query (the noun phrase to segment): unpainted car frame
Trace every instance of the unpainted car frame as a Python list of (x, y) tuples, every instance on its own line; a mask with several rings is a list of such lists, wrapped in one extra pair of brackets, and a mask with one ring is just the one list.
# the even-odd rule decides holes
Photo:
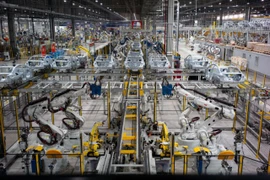
[(75, 56), (71, 56), (66, 55), (62, 56), (58, 56), (52, 64), (52, 69), (57, 70), (59, 72), (69, 72), (74, 71), (78, 68), (80, 67), (80, 63), (78, 58)]
[(52, 68), (51, 66), (53, 62), (55, 59), (50, 55), (44, 55), (46, 56), (38, 55), (34, 55), (30, 57), (25, 64), (26, 67), (33, 69), (34, 72), (38, 72), (47, 71), (51, 70)]
[(127, 56), (125, 60), (124, 65), (127, 70), (130, 70), (135, 72), (143, 69), (145, 65), (145, 64), (144, 60), (142, 56)]
[(14, 66), (0, 66), (0, 77), (1, 75), (0, 83), (0, 87), (2, 88), (6, 87), (13, 88), (21, 84), (30, 80), (34, 77), (34, 73), (33, 70), (21, 64), (18, 64)]
[(186, 69), (197, 71), (204, 72), (207, 67), (208, 67), (210, 63), (209, 60), (202, 56), (196, 56), (188, 55), (184, 60), (184, 64), (185, 68), (188, 68)]
[(116, 60), (113, 55), (98, 55), (95, 60), (93, 65), (96, 70), (104, 72), (104, 71), (107, 72), (111, 71), (118, 65)]
[(143, 58), (143, 53), (141, 49), (132, 49), (128, 52), (127, 56), (142, 56)]
[(216, 85), (221, 86), (226, 85), (232, 87), (238, 86), (236, 85), (245, 81), (245, 76), (241, 71), (240, 69), (235, 66), (231, 65), (227, 66), (219, 66), (216, 64), (210, 64), (205, 71), (205, 79), (211, 82)]
[(166, 56), (166, 55), (155, 53), (150, 53), (148, 57), (149, 61), (148, 59), (148, 65), (149, 69), (156, 70), (154, 71), (161, 72), (168, 72), (169, 68), (171, 68), (171, 65), (167, 57)]

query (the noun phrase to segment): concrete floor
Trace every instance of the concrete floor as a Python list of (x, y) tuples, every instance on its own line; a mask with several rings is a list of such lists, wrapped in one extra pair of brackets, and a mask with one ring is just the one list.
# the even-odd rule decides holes
[[(163, 101), (159, 101), (158, 112), (157, 120), (166, 122), (168, 129), (172, 132), (178, 132), (180, 128), (178, 122), (178, 118), (181, 112), (182, 106), (178, 100), (174, 99), (170, 100), (164, 99)], [(86, 120), (84, 125), (81, 130), (83, 132), (90, 132), (92, 127), (95, 122), (103, 121), (107, 119), (107, 115), (104, 114), (104, 107), (102, 99), (94, 100), (84, 99), (83, 97), (82, 102), (83, 108), (82, 112)], [(256, 169), (262, 165), (262, 161), (260, 158), (256, 158), (255, 152), (246, 144), (243, 144), (243, 153), (246, 157), (244, 160), (243, 171), (243, 175), (247, 175), (256, 174)], [(234, 121), (222, 119), (212, 127), (220, 128), (224, 129), (222, 133), (218, 143), (225, 145), (229, 150), (234, 150), (234, 133), (230, 129)], [(8, 154), (6, 158), (1, 159), (3, 162), (7, 161), (13, 156), (12, 154), (20, 153), (19, 147), (15, 143), (17, 139), (17, 130), (7, 130), (5, 131)], [(74, 157), (68, 159), (69, 164), (64, 167), (60, 174), (79, 174), (80, 170), (79, 162), (79, 158)], [(25, 174), (22, 168), (21, 158), (18, 158), (11, 164), (7, 170), (7, 174), (12, 175), (21, 174)], [(194, 54), (194, 52), (188, 49), (182, 41), (180, 44), (180, 53), (182, 57), (182, 61), (188, 54)], [(175, 168), (176, 174), (183, 174), (183, 159), (181, 158), (176, 160)], [(197, 174), (192, 168), (192, 164), (194, 163), (194, 158), (188, 158), (188, 174)], [(61, 120), (64, 116), (60, 113), (55, 115), (55, 123), (57, 126), (61, 126)], [(237, 174), (238, 170), (238, 165), (232, 160), (228, 163), (233, 167), (232, 174)], [(148, 113), (151, 118), (153, 115), (153, 103), (149, 104), (150, 112)], [(45, 118), (49, 120), (51, 119), (51, 114), (46, 114)], [(24, 126), (27, 124), (20, 119), (20, 126)], [(112, 103), (112, 109), (116, 107), (117, 103)], [(26, 60), (19, 60), (18, 63), (24, 63)], [(236, 127), (240, 127), (242, 125), (237, 122)], [(13, 127), (17, 127), (13, 120), (12, 126)], [(269, 149), (270, 146), (265, 145), (264, 148)], [(8, 122), (12, 121), (11, 119), (4, 119)], [(255, 145), (257, 140), (253, 138), (254, 143)], [(12, 63), (10, 62), (0, 62), (0, 63)], [(193, 114), (190, 116), (195, 116), (198, 114)], [(259, 81), (261, 80), (258, 76), (257, 79)], [(34, 122), (33, 127), (37, 126)], [(35, 135), (33, 132), (33, 139)], [(112, 116), (115, 114), (113, 112)], [(218, 173), (218, 169), (216, 172)]]

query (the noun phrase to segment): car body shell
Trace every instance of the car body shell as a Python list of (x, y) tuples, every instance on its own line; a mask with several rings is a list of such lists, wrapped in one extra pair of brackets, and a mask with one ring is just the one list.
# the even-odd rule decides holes
[(56, 70), (60, 72), (70, 72), (75, 70), (80, 67), (80, 63), (78, 58), (75, 56), (70, 56), (64, 55), (66, 56), (58, 56), (52, 64), (52, 69)]
[(196, 71), (204, 71), (208, 66), (210, 62), (209, 61), (209, 60), (202, 56), (196, 56), (188, 55), (184, 60), (184, 64), (185, 68)]
[(127, 56), (142, 56), (143, 58), (143, 53), (141, 49), (132, 49), (128, 52)]
[(102, 55), (98, 55), (95, 60), (93, 65), (96, 70), (103, 71), (110, 71), (116, 67), (117, 66), (117, 62), (115, 58), (113, 57), (115, 56), (109, 55), (110, 56)]
[(245, 81), (245, 76), (238, 67), (230, 65), (228, 66), (219, 66), (216, 64), (210, 64), (205, 71), (205, 79), (217, 85), (223, 85), (234, 86)]
[(158, 72), (165, 72), (163, 71), (167, 72), (167, 71), (171, 66), (171, 65), (167, 57), (166, 56), (166, 55), (155, 53), (150, 53), (148, 57), (148, 67), (153, 70), (156, 70)]
[(87, 54), (81, 53), (82, 54), (78, 54), (77, 57), (80, 63), (79, 69), (80, 68), (85, 68), (86, 65), (88, 60)]
[(133, 41), (131, 45), (132, 49), (136, 49), (137, 50), (141, 49), (142, 46), (140, 42), (136, 41), (134, 43)]
[(14, 87), (15, 85), (19, 85), (22, 83), (26, 82), (34, 77), (34, 73), (33, 70), (21, 64), (18, 64), (14, 66), (0, 66), (0, 77), (1, 75), (0, 86), (1, 88), (6, 87)]
[(25, 64), (25, 66), (34, 70), (34, 72), (39, 72), (43, 70), (50, 69), (52, 64), (55, 59), (50, 55), (44, 55), (46, 56), (38, 55), (34, 55), (29, 58)]
[(145, 64), (144, 60), (142, 56), (127, 56), (125, 60), (124, 65), (127, 70), (136, 71), (142, 70), (144, 68)]

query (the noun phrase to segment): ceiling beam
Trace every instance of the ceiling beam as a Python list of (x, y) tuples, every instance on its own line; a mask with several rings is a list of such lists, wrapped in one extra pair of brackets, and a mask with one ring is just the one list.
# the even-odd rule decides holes
[(100, 4), (93, 2), (90, 0), (84, 0), (84, 1), (89, 3), (98, 8), (115, 16), (116, 17), (123, 19), (125, 19), (125, 17), (124, 17), (119, 14), (117, 14), (113, 12), (110, 10), (109, 10), (103, 6), (100, 5)]
[(26, 7), (24, 6), (20, 6), (13, 4), (6, 3), (2, 2), (0, 2), (0, 6), (5, 8), (14, 9), (27, 10), (27, 11), (43, 13), (46, 15), (46, 14), (49, 15), (59, 16), (63, 18), (80, 19), (88, 21), (103, 21), (98, 19), (92, 18), (94, 19), (87, 17), (79, 16), (68, 14), (60, 13), (48, 10), (44, 10), (33, 8)]

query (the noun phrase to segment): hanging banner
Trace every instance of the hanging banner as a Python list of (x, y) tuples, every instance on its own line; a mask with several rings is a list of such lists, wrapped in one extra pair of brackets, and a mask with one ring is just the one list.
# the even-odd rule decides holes
[(43, 44), (41, 46), (41, 55), (44, 56), (46, 55), (46, 46), (47, 45)]

